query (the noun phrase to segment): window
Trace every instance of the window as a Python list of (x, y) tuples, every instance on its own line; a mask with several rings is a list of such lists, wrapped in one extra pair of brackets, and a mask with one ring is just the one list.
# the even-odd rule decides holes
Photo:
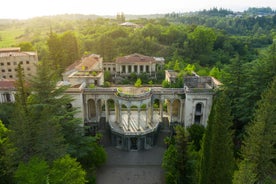
[(7, 65), (10, 65), (10, 62), (7, 62)]
[(11, 102), (11, 95), (8, 93), (4, 93), (3, 96), (4, 96), (4, 100), (7, 102)]
[(4, 79), (6, 79), (6, 76), (3, 76)]
[(141, 65), (140, 68), (140, 73), (143, 72), (143, 65)]
[(29, 61), (26, 61), (26, 64), (29, 64)]
[(12, 74), (11, 76), (10, 74), (9, 78), (13, 78)]
[(146, 72), (149, 72), (149, 67), (150, 66), (146, 65)]
[(4, 63), (1, 63), (1, 66), (4, 66)]
[(5, 72), (5, 70), (3, 69), (0, 71)]
[(30, 69), (31, 68), (27, 67), (27, 70), (30, 71)]
[(197, 114), (201, 114), (202, 112), (202, 104), (201, 103), (197, 103), (196, 106), (196, 111), (195, 109), (196, 113)]
[(8, 72), (11, 72), (13, 70), (9, 69), (8, 68)]
[(132, 66), (130, 64), (128, 67), (128, 73), (131, 73), (132, 72), (131, 68), (132, 70)]
[(202, 123), (201, 120), (202, 122), (203, 112), (202, 113), (203, 104), (202, 103), (197, 103), (195, 107), (195, 111), (194, 122), (196, 124), (201, 124)]

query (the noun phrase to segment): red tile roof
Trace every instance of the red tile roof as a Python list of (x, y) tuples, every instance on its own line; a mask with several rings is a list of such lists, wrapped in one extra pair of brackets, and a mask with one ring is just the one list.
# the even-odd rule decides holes
[(119, 57), (116, 59), (116, 63), (124, 63), (128, 64), (139, 63), (143, 63), (156, 62), (156, 61), (153, 57), (147, 56), (143, 56), (145, 55), (134, 53), (136, 54), (132, 54), (127, 56), (121, 57)]
[(93, 69), (93, 66), (101, 60), (100, 56), (95, 54), (93, 54), (89, 56), (82, 59), (80, 64), (75, 67), (78, 71), (89, 71)]
[(0, 79), (0, 89), (5, 90), (15, 90), (15, 80), (12, 80)]

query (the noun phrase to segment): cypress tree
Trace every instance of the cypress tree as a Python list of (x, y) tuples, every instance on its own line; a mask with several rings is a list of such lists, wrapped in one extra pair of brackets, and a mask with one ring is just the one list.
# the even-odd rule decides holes
[(271, 182), (272, 180), (271, 176), (276, 174), (275, 165), (275, 153), (276, 137), (275, 139), (276, 131), (276, 95), (276, 79), (275, 77), (272, 83), (271, 82), (270, 88), (263, 93), (262, 98), (258, 103), (258, 107), (255, 113), (255, 118), (252, 124), (247, 127), (247, 136), (244, 141), (244, 145), (242, 148), (242, 155), (243, 159), (239, 165), (239, 170), (235, 172), (233, 182), (234, 184), (238, 184), (242, 182), (246, 184), (253, 183), (260, 183)]
[(230, 128), (232, 124), (232, 120), (230, 106), (230, 102), (228, 98), (224, 92), (220, 92), (216, 97), (209, 117), (207, 129), (203, 141), (203, 146), (201, 163), (200, 174), (200, 183), (209, 184), (219, 184), (223, 183), (230, 184), (232, 183), (232, 177), (234, 165), (233, 149), (232, 132)]

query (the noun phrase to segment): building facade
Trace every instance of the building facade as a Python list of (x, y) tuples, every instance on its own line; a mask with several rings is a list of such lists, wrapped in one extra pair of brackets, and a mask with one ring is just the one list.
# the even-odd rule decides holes
[(16, 71), (19, 64), (21, 64), (21, 66), (24, 71), (24, 73), (27, 78), (36, 73), (36, 66), (35, 66), (38, 62), (37, 52), (22, 52), (21, 53), (20, 48), (4, 48), (0, 49), (0, 78), (7, 79), (16, 79), (17, 77), (17, 71)]
[[(202, 77), (194, 75), (192, 76), (187, 76), (183, 78), (183, 88), (177, 88), (147, 87), (119, 86), (107, 87), (106, 88), (98, 86), (94, 88), (90, 88), (85, 80), (80, 80), (77, 86), (74, 80), (73, 85), (69, 79), (66, 84), (71, 86), (66, 93), (72, 96), (73, 100), (72, 105), (80, 110), (77, 116), (83, 120), (83, 124), (90, 126), (92, 130), (96, 132), (99, 127), (105, 127), (109, 129), (111, 133), (111, 141), (114, 146), (120, 149), (129, 150), (136, 150), (149, 149), (155, 144), (160, 126), (166, 122), (169, 127), (179, 124), (188, 127), (195, 123), (206, 127), (213, 100), (214, 91), (220, 84), (217, 80), (211, 77)], [(132, 65), (124, 63), (119, 63), (119, 69), (115, 70), (126, 74), (139, 68), (139, 62)], [(154, 72), (156, 68), (148, 66), (148, 69)]]
[(110, 71), (112, 75), (119, 76), (128, 76), (132, 73), (138, 74), (146, 73), (152, 76), (164, 65), (164, 58), (158, 57), (154, 57), (146, 56), (141, 54), (135, 53), (136, 54), (126, 55), (128, 56), (119, 57), (114, 61), (116, 62), (103, 62), (103, 67), (104, 71)]

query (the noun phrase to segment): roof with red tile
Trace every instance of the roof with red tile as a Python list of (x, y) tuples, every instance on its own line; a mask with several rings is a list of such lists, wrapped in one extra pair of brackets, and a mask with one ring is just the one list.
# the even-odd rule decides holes
[(15, 90), (15, 80), (0, 79), (0, 90)]
[(75, 67), (78, 71), (91, 71), (94, 67), (95, 64), (99, 62), (102, 58), (99, 55), (93, 54), (89, 56), (82, 59), (80, 63)]
[(152, 63), (157, 61), (153, 58), (155, 57), (146, 56), (141, 54), (134, 53), (136, 54), (132, 54), (127, 56), (122, 57), (118, 57), (116, 60), (116, 63), (121, 63), (130, 64), (137, 63), (141, 63), (146, 64), (144, 63), (149, 63), (151, 62)]

